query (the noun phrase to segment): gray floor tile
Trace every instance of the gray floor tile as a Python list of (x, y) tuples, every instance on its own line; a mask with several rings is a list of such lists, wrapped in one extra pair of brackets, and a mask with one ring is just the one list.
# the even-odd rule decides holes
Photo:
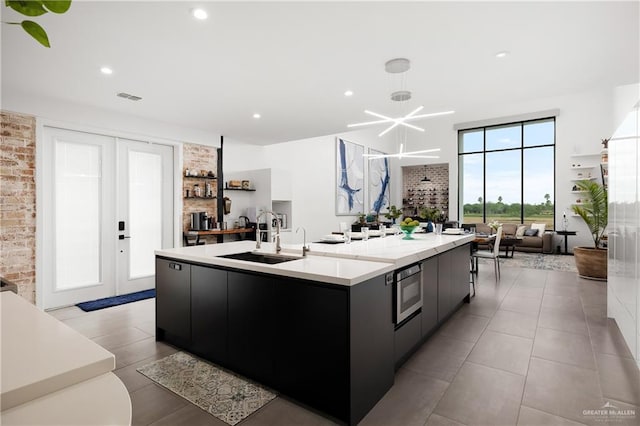
[(525, 377), (500, 370), (472, 363), (466, 362), (438, 404), (434, 412), (445, 417), (470, 425), (478, 424), (489, 425), (499, 425), (516, 424), (524, 385)]
[(188, 404), (188, 405), (152, 423), (151, 426), (228, 426), (226, 423), (192, 404)]
[(438, 334), (465, 341), (473, 342), (477, 341), (491, 319), (486, 317), (468, 314), (462, 312), (455, 315), (443, 325)]
[(55, 318), (61, 321), (87, 315), (84, 311), (76, 306), (71, 306), (69, 307), (62, 308), (51, 310), (46, 312)]
[(538, 326), (541, 327), (581, 334), (588, 336), (589, 334), (587, 324), (583, 312), (563, 311), (561, 310), (551, 309), (543, 307), (540, 314)]
[(508, 294), (510, 296), (523, 297), (528, 298), (532, 298), (541, 300), (543, 296), (544, 289), (540, 287), (520, 286), (513, 286), (510, 290)]
[(93, 341), (108, 350), (110, 350), (136, 342), (152, 336), (135, 327), (127, 327), (116, 332), (93, 339)]
[(574, 281), (569, 281), (565, 282), (561, 281), (547, 281), (544, 292), (546, 294), (573, 297), (579, 297), (580, 293), (580, 289), (579, 284)]
[(419, 426), (423, 425), (450, 384), (445, 381), (433, 378), (401, 368), (396, 375), (394, 385), (359, 424), (363, 426), (375, 425), (384, 426), (390, 425)]
[(489, 318), (493, 317), (498, 308), (500, 304), (500, 301), (492, 297), (485, 297), (479, 294), (477, 294), (472, 300), (472, 302), (463, 306), (460, 310), (472, 315), (483, 316)]
[(613, 319), (606, 319), (605, 326), (599, 326), (595, 325), (591, 322), (588, 323), (589, 327), (591, 342), (594, 352), (619, 356), (627, 358), (634, 358), (616, 323)]
[(312, 411), (306, 409), (282, 397), (276, 398), (240, 423), (239, 426), (281, 426), (285, 425), (308, 426), (326, 426), (338, 424)]
[(148, 425), (164, 417), (189, 404), (188, 401), (154, 384), (150, 384), (130, 394), (132, 406), (132, 425)]
[(526, 338), (486, 330), (483, 334), (466, 360), (487, 366), (496, 368), (525, 376), (527, 372), (533, 344), (533, 340)]
[(534, 299), (530, 298), (507, 295), (503, 300), (500, 306), (499, 310), (505, 310), (537, 316), (540, 310), (541, 302), (539, 299)]
[(177, 349), (162, 342), (156, 342), (154, 337), (150, 337), (115, 349), (111, 351), (116, 357), (116, 368), (118, 369), (138, 362), (153, 356), (167, 356), (177, 351)]
[(543, 359), (570, 364), (589, 369), (596, 370), (595, 361), (589, 337), (579, 334), (543, 328), (539, 327), (536, 334), (532, 355)]
[(524, 406), (521, 406), (517, 426), (541, 426), (545, 425), (562, 426), (584, 426), (584, 424), (580, 423), (531, 408)]
[(576, 285), (578, 281), (577, 275), (575, 272), (547, 270), (546, 288), (550, 284), (554, 284), (559, 283), (567, 285)]
[(546, 293), (544, 296), (542, 303), (542, 308), (549, 309), (558, 310), (562, 312), (572, 312), (578, 314), (583, 313), (582, 303), (578, 296), (560, 296)]
[(640, 406), (640, 372), (635, 360), (611, 355), (597, 354), (596, 357), (602, 391), (605, 399), (609, 398), (631, 404)]
[(464, 424), (460, 423), (448, 418), (439, 415), (434, 413), (432, 413), (427, 422), (424, 426), (465, 426)]
[(405, 369), (420, 373), (449, 382), (451, 382), (471, 351), (474, 345), (474, 343), (451, 338), (443, 335), (436, 334), (429, 339), (403, 366)]
[(601, 407), (603, 403), (596, 371), (533, 357), (531, 361), (525, 387), (522, 405), (582, 423), (593, 424), (592, 420), (584, 416), (583, 410), (594, 409)]
[(496, 312), (488, 326), (487, 329), (508, 334), (529, 338), (534, 338), (538, 320), (536, 316), (510, 311), (500, 310)]

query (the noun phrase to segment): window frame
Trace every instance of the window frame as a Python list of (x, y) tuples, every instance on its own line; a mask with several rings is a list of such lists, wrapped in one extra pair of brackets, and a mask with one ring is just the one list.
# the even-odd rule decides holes
[[(487, 182), (486, 177), (487, 172), (486, 169), (487, 153), (510, 151), (520, 151), (520, 223), (524, 223), (524, 214), (525, 210), (524, 203), (524, 190), (525, 182), (524, 178), (525, 156), (525, 150), (547, 147), (553, 148), (553, 218), (553, 229), (555, 229), (556, 223), (556, 155), (557, 123), (556, 116), (547, 116), (533, 119), (508, 122), (485, 126), (481, 126), (459, 129), (457, 138), (458, 152), (458, 210), (459, 218), (464, 219), (464, 210), (463, 187), (460, 183), (464, 184), (462, 163), (463, 156), (473, 154), (482, 154), (483, 163), (482, 178), (482, 222), (486, 223), (487, 218), (486, 195)], [(486, 150), (486, 143), (487, 129), (517, 125), (520, 127), (520, 146), (511, 148), (497, 149)], [(545, 121), (552, 121), (553, 125), (553, 142), (549, 144), (544, 144), (529, 146), (525, 146), (525, 137), (524, 133), (525, 125)], [(462, 145), (461, 140), (462, 134), (482, 130), (482, 146), (484, 148), (480, 151), (474, 151), (462, 152)]]

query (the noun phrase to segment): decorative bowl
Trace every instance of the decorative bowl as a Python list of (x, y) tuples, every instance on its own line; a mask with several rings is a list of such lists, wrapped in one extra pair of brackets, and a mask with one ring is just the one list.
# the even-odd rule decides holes
[(404, 225), (400, 225), (401, 230), (404, 234), (403, 240), (412, 240), (415, 239), (411, 236), (414, 231), (418, 228), (418, 226)]

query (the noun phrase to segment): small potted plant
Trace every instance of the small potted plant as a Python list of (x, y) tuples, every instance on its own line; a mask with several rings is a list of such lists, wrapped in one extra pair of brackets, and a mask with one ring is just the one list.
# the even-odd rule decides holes
[(383, 213), (385, 218), (390, 220), (394, 223), (396, 223), (396, 220), (402, 215), (402, 211), (398, 209), (395, 205), (391, 205), (387, 213)]
[(427, 221), (426, 232), (433, 232), (433, 223), (441, 220), (441, 215), (439, 211), (435, 208), (424, 207), (420, 209), (419, 217), (422, 219)]
[(585, 278), (599, 280), (607, 280), (607, 249), (600, 247), (608, 222), (608, 197), (606, 187), (596, 182), (589, 180), (583, 180), (576, 183), (580, 191), (584, 191), (587, 195), (580, 205), (573, 205), (572, 209), (576, 214), (580, 216), (588, 227), (593, 239), (594, 247), (574, 247), (574, 256), (579, 275)]

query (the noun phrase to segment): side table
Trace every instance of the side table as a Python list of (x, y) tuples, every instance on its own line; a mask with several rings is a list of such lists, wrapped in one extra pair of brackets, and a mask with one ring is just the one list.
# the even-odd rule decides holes
[(562, 254), (567, 255), (573, 254), (568, 252), (568, 246), (567, 239), (568, 241), (568, 236), (573, 236), (577, 235), (577, 231), (570, 231), (567, 230), (563, 231), (556, 231), (556, 234), (561, 235), (564, 237), (564, 253), (560, 253)]

